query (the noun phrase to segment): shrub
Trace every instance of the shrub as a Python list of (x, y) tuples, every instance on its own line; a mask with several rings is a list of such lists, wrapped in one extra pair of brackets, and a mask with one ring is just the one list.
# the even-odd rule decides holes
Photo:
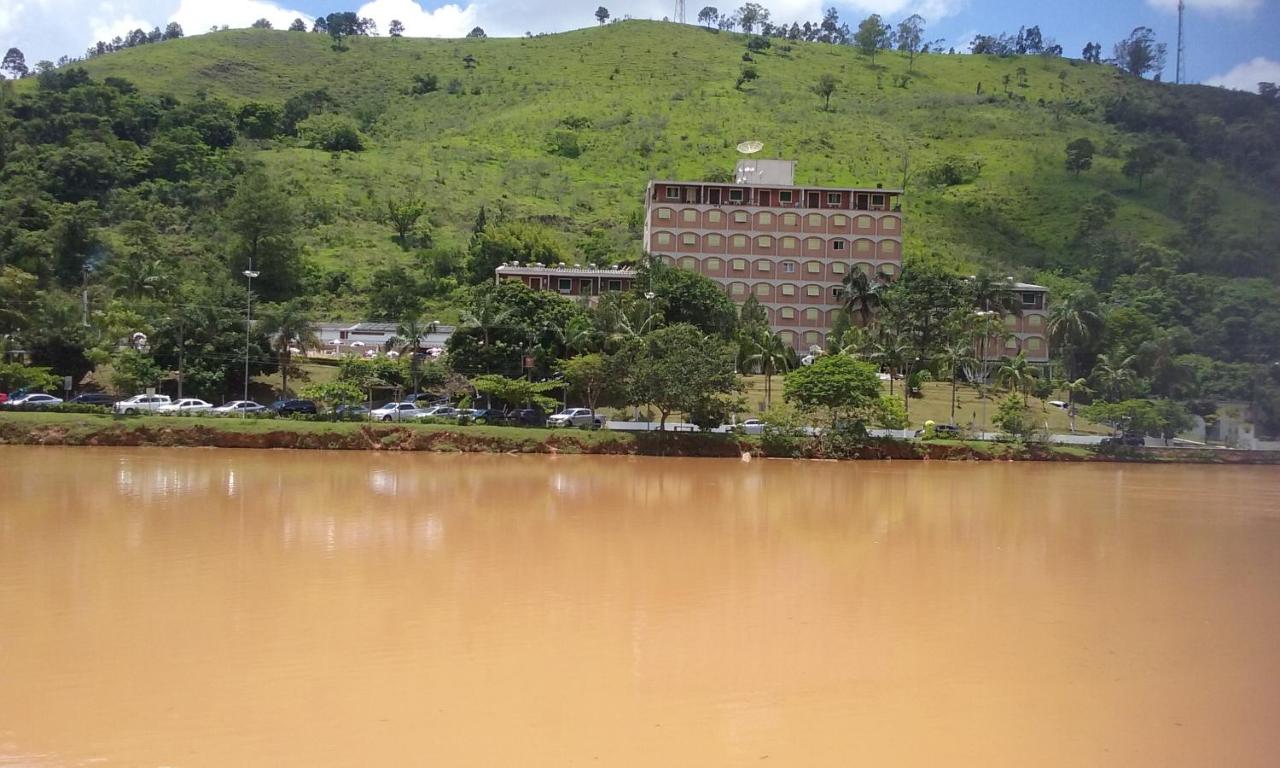
[(764, 425), (761, 442), (766, 455), (776, 457), (799, 457), (805, 454), (812, 440), (804, 417), (795, 409), (783, 406), (774, 406), (763, 415)]
[(579, 157), (582, 152), (577, 135), (574, 131), (560, 129), (551, 132), (548, 138), (548, 150), (550, 154), (571, 159)]
[(437, 91), (439, 87), (438, 79), (435, 74), (427, 74), (414, 76), (414, 82), (411, 91), (413, 95), (423, 95)]
[(1031, 434), (1034, 428), (1027, 408), (1016, 394), (1010, 394), (1001, 402), (993, 421), (1004, 436), (1019, 441), (1025, 441)]
[(952, 155), (934, 163), (924, 169), (921, 175), (922, 180), (929, 185), (943, 187), (971, 183), (980, 176), (983, 164), (981, 160), (975, 157), (965, 157)]
[(351, 151), (358, 152), (364, 149), (363, 139), (354, 121), (344, 116), (329, 114), (323, 114), (310, 117), (299, 124), (299, 134), (310, 147), (333, 152)]

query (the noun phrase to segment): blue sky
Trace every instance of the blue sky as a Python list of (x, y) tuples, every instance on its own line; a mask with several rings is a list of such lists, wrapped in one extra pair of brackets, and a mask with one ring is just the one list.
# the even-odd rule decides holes
[[(350, 9), (376, 19), (384, 32), (392, 19), (402, 20), (411, 36), (459, 36), (478, 24), (493, 36), (566, 30), (594, 23), (592, 12), (602, 1), (614, 15), (656, 19), (671, 15), (675, 0), (460, 0), (448, 3), (407, 0), (371, 0), (346, 4), (313, 0), (0, 0), (0, 51), (14, 45), (24, 51), (29, 63), (82, 51), (98, 39), (107, 39), (136, 27), (153, 27), (177, 20), (190, 35), (208, 30), (213, 25), (246, 26), (262, 16), (283, 27), (295, 16), (312, 17), (333, 10)], [(945, 38), (946, 44), (964, 50), (974, 33), (1015, 32), (1020, 25), (1039, 25), (1044, 35), (1062, 44), (1068, 56), (1078, 56), (1086, 41), (1099, 41), (1108, 56), (1112, 45), (1137, 26), (1150, 26), (1170, 48), (1165, 78), (1173, 79), (1177, 0), (1080, 0), (1051, 4), (1029, 3), (1016, 0), (856, 0), (834, 4), (849, 25), (875, 11), (893, 23), (914, 12), (926, 17), (929, 39)], [(1187, 80), (1253, 90), (1258, 80), (1280, 81), (1280, 0), (1187, 0)], [(770, 9), (774, 21), (817, 20), (825, 3), (820, 0), (777, 0), (761, 3)], [(707, 0), (688, 0), (690, 20)]]

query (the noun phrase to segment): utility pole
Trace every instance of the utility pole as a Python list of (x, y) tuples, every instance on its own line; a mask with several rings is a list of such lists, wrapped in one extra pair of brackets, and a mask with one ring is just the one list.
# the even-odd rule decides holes
[(673, 20), (684, 25), (686, 22), (686, 4), (685, 0), (676, 0), (674, 16)]
[(1184, 0), (1179, 0), (1177, 8), (1178, 16), (1177, 46), (1176, 61), (1175, 84), (1182, 84), (1185, 80), (1185, 59), (1184, 36), (1184, 18), (1185, 4)]
[(184, 369), (184, 357), (185, 347), (184, 328), (185, 318), (180, 316), (179, 321), (178, 360), (178, 381), (177, 396), (179, 400), (183, 399)]
[[(252, 269), (252, 259), (250, 259), (250, 268), (242, 273), (247, 278), (246, 331), (244, 381), (243, 400), (249, 400), (249, 378), (250, 356), (251, 314), (251, 284), (253, 278), (258, 277), (260, 273)], [(242, 408), (242, 418), (245, 413)]]

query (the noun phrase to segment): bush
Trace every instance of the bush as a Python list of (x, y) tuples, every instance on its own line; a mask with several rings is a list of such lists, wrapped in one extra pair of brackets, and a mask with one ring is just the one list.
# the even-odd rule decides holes
[(329, 114), (322, 114), (308, 118), (298, 125), (299, 134), (309, 147), (334, 152), (350, 151), (358, 152), (364, 149), (363, 139), (354, 121), (344, 116)]
[(578, 140), (577, 134), (572, 131), (560, 129), (551, 132), (548, 138), (548, 150), (550, 154), (571, 159), (579, 157), (583, 152)]
[(943, 187), (971, 183), (979, 177), (982, 169), (982, 162), (979, 158), (951, 155), (925, 168), (921, 175), (922, 180), (929, 185)]
[(905, 429), (909, 426), (908, 415), (904, 405), (900, 399), (886, 395), (881, 397), (875, 407), (874, 417), (874, 423), (881, 428), (897, 430)]
[(761, 441), (762, 447), (766, 455), (774, 457), (799, 457), (806, 454), (813, 440), (807, 429), (807, 424), (803, 416), (794, 409), (783, 406), (777, 406), (767, 411), (763, 416), (764, 425)]
[(1029, 438), (1034, 428), (1027, 408), (1016, 394), (1010, 394), (1001, 402), (993, 421), (1004, 436), (1021, 442)]
[(414, 82), (411, 91), (413, 95), (423, 95), (437, 91), (439, 86), (438, 79), (435, 74), (427, 74), (426, 76), (418, 75), (414, 77)]
[(842, 419), (823, 431), (819, 437), (818, 441), (822, 456), (826, 458), (852, 458), (857, 456), (859, 452), (867, 443), (868, 435), (864, 423), (858, 420)]

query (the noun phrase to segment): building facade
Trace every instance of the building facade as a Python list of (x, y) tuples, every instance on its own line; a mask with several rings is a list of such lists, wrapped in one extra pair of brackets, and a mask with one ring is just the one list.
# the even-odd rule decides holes
[(764, 308), (771, 324), (794, 349), (823, 344), (841, 308), (842, 281), (852, 270), (860, 270), (872, 278), (891, 279), (901, 271), (903, 223), (898, 189), (794, 186), (791, 161), (756, 160), (740, 162), (734, 182), (651, 181), (647, 188), (644, 234), (644, 250), (675, 266), (701, 273), (721, 285), (736, 304), (753, 295)]
[(634, 282), (637, 273), (633, 269), (616, 266), (601, 268), (590, 265), (586, 267), (579, 266), (528, 264), (511, 263), (498, 266), (494, 271), (497, 282), (512, 280), (517, 281), (537, 290), (554, 291), (566, 296), (581, 297), (598, 297), (604, 293), (629, 290)]
[(1028, 361), (1039, 364), (1047, 364), (1049, 360), (1049, 347), (1047, 333), (1048, 309), (1048, 289), (1043, 286), (1016, 282), (1011, 285), (1021, 314), (1006, 314), (1004, 320), (1007, 336), (1002, 343), (990, 345), (989, 359), (1011, 358), (1022, 352)]

